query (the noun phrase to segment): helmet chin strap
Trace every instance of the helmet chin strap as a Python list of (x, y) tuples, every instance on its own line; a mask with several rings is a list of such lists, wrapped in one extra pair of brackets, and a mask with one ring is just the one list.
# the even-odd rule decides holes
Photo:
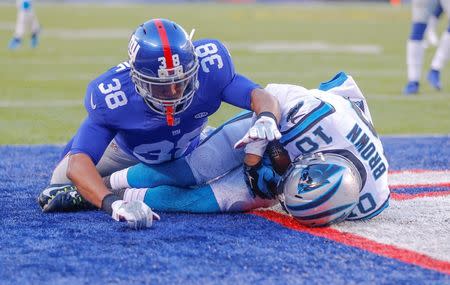
[(166, 112), (165, 112), (167, 124), (170, 126), (174, 126), (175, 125), (174, 116), (173, 118), (174, 110), (173, 106), (166, 106), (165, 108)]

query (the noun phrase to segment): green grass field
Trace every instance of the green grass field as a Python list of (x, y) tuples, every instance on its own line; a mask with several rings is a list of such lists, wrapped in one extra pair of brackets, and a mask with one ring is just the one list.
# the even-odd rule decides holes
[[(126, 59), (128, 36), (138, 24), (150, 18), (159, 17), (174, 19), (188, 30), (196, 28), (195, 38), (212, 37), (220, 39), (228, 44), (238, 72), (246, 75), (263, 86), (270, 82), (293, 83), (313, 88), (342, 69), (353, 76), (367, 97), (377, 130), (382, 134), (450, 134), (450, 69), (449, 64), (443, 71), (444, 92), (433, 91), (425, 81), (425, 75), (435, 48), (428, 49), (424, 67), (421, 94), (414, 97), (405, 97), (400, 93), (406, 81), (405, 46), (410, 26), (410, 7), (393, 8), (387, 5), (251, 5), (221, 5), (217, 4), (100, 6), (92, 5), (47, 5), (36, 6), (43, 29), (41, 44), (37, 50), (30, 50), (28, 38), (20, 50), (12, 52), (6, 48), (13, 31), (16, 13), (15, 6), (0, 6), (0, 23), (0, 144), (20, 144), (61, 143), (67, 141), (74, 133), (85, 114), (82, 104), (85, 88), (90, 80), (110, 67)], [(224, 104), (220, 111), (213, 116), (210, 123), (216, 126), (238, 111)], [(252, 46), (260, 46), (264, 42), (270, 42), (269, 48), (263, 51), (248, 49)], [(297, 46), (298, 50), (281, 50)], [(317, 46), (322, 50), (313, 50)]]

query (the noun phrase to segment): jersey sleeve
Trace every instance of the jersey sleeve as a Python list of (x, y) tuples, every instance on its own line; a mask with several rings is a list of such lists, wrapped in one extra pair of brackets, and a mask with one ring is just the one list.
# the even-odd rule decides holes
[(116, 131), (107, 124), (105, 100), (98, 100), (101, 98), (95, 83), (91, 82), (88, 86), (84, 102), (85, 108), (88, 113), (88, 117), (83, 122), (74, 138), (72, 146), (70, 150), (71, 154), (84, 153), (91, 157), (91, 158), (95, 165), (100, 159), (111, 140), (115, 137)]
[(253, 90), (260, 87), (259, 85), (253, 82), (244, 76), (236, 73), (229, 85), (228, 84), (222, 93), (222, 100), (230, 104), (244, 109), (251, 110), (251, 95)]
[(372, 120), (368, 105), (364, 96), (361, 91), (352, 77), (343, 72), (340, 72), (334, 76), (330, 81), (324, 82), (320, 84), (318, 89), (324, 91), (343, 97), (351, 101), (357, 105), (369, 119), (372, 123)]

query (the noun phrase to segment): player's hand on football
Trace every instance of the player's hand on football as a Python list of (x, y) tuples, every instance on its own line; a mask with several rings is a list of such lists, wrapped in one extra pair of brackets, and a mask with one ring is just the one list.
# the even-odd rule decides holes
[(254, 197), (259, 197), (263, 199), (274, 199), (278, 196), (277, 189), (277, 185), (281, 177), (269, 166), (263, 164), (263, 161), (260, 161), (259, 163), (253, 166), (249, 166), (244, 164), (244, 173), (246, 183), (250, 189)]
[(258, 118), (253, 125), (249, 130), (234, 146), (234, 148), (240, 148), (246, 145), (251, 142), (262, 140), (271, 141), (281, 138), (281, 134), (278, 128), (274, 115), (270, 113), (262, 112), (258, 117)]
[(153, 220), (159, 220), (160, 216), (153, 212), (144, 202), (138, 201), (133, 201), (127, 202), (123, 200), (116, 200), (112, 205), (112, 218), (117, 221), (126, 221), (129, 227), (135, 229), (142, 229), (151, 227), (153, 223)]

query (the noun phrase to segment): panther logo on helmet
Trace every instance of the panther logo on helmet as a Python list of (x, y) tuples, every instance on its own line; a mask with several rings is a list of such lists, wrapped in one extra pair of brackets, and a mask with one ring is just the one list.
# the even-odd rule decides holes
[(339, 154), (333, 153), (314, 153), (296, 159), (284, 175), (279, 185), (279, 192), (282, 193), (281, 198), (287, 211), (302, 224), (315, 227), (320, 226), (324, 226), (341, 221), (348, 217), (359, 201), (359, 194), (362, 189), (362, 179), (355, 165), (347, 158)]

